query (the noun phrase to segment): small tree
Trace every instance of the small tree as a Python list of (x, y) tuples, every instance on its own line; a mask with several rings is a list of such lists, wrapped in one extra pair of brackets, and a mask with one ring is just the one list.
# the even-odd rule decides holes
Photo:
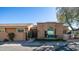
[(15, 34), (13, 33), (8, 33), (8, 36), (11, 41), (14, 41)]

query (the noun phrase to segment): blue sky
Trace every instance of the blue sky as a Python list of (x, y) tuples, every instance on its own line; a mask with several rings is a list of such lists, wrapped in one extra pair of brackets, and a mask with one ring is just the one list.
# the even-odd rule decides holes
[(56, 18), (56, 11), (55, 7), (0, 7), (0, 23), (34, 23), (34, 24), (38, 22), (48, 22), (46, 21), (51, 22), (52, 21), (53, 22), (57, 21)]

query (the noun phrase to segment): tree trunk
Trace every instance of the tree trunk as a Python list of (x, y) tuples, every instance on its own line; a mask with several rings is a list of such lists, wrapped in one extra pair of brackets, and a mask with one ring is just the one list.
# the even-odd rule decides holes
[(74, 30), (69, 21), (67, 19), (67, 22), (72, 31), (74, 31)]
[(67, 23), (70, 27), (73, 32), (74, 30), (74, 28), (73, 28), (68, 20), (67, 11), (64, 12), (66, 12), (65, 17), (66, 15), (66, 21)]

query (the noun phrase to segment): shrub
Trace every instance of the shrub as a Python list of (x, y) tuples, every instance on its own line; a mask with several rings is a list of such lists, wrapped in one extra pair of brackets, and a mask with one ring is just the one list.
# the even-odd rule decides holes
[(8, 33), (8, 36), (11, 41), (14, 41), (15, 34), (13, 33)]
[(35, 39), (35, 41), (67, 41), (61, 38), (52, 38), (50, 39)]
[(4, 42), (8, 42), (9, 40), (5, 38), (3, 41)]

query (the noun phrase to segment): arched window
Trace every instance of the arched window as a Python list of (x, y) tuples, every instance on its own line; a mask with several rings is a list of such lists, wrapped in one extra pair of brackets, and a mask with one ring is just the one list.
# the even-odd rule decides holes
[(55, 35), (55, 30), (51, 27), (50, 26), (47, 30), (47, 34), (50, 35)]
[(55, 29), (54, 29), (51, 27), (49, 27), (46, 32), (47, 34), (47, 38), (51, 38), (55, 37)]

